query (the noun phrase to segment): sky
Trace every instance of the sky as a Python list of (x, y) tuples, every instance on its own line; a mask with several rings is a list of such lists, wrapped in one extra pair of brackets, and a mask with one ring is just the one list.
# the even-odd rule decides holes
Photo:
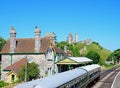
[(41, 36), (44, 37), (47, 32), (54, 32), (57, 36), (57, 40), (58, 42), (62, 41), (66, 41), (66, 38), (69, 33), (73, 33), (73, 37), (77, 32), (79, 37), (79, 41), (85, 40), (85, 39), (89, 38), (93, 41), (97, 42), (102, 46), (107, 49), (113, 51), (120, 48), (120, 0), (0, 0), (0, 34), (3, 38), (7, 39), (11, 36), (9, 34), (11, 26), (15, 26), (14, 27), (17, 33), (17, 38), (34, 38), (34, 32), (35, 26), (38, 26), (41, 30)]

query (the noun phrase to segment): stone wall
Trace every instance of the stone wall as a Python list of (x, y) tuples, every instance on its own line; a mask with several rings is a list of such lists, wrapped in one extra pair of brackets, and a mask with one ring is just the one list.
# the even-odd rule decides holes
[[(1, 68), (1, 80), (7, 81), (7, 75), (8, 71), (3, 71), (5, 68), (11, 65), (11, 56), (9, 55), (2, 55)], [(25, 57), (25, 55), (13, 55), (12, 58), (12, 63), (14, 63)]]
[[(34, 62), (38, 64), (39, 65), (40, 73), (41, 76), (45, 76), (45, 72), (47, 69), (49, 65), (46, 64), (48, 63), (46, 59), (45, 60), (45, 55), (43, 54), (39, 54), (41, 55), (13, 55), (12, 58), (12, 63), (14, 63), (18, 61), (23, 58), (27, 58), (26, 57), (28, 58), (28, 63)], [(1, 71), (1, 80), (7, 81), (7, 75), (8, 71), (4, 71), (2, 70), (9, 66), (11, 65), (11, 59), (10, 55), (2, 55)]]

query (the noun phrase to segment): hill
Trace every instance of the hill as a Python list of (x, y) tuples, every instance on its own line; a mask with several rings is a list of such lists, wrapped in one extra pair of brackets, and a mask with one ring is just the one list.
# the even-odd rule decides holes
[(61, 47), (59, 48), (64, 49), (64, 46), (67, 46), (67, 50), (69, 50), (74, 54), (72, 55), (76, 57), (79, 56), (84, 56), (90, 51), (96, 51), (98, 54), (99, 52), (99, 54), (101, 58), (101, 59), (106, 60), (107, 58), (111, 53), (112, 52), (104, 48), (100, 45), (98, 44), (100, 43), (95, 42), (89, 43), (91, 44), (82, 43), (78, 43), (68, 44), (67, 42), (63, 41), (59, 43), (56, 43), (57, 47)]

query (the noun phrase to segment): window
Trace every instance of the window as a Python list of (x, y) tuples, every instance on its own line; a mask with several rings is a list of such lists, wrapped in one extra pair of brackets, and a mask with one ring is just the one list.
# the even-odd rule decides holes
[(51, 60), (50, 61), (54, 59), (54, 53), (52, 49), (53, 48), (48, 48), (47, 52), (46, 53), (46, 58), (49, 60), (47, 61)]

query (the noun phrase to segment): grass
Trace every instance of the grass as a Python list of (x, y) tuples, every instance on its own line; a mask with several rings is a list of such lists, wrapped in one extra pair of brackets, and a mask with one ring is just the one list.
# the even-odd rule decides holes
[(101, 66), (105, 69), (104, 70), (112, 69), (110, 68), (116, 67), (120, 67), (120, 64), (116, 64), (116, 65), (111, 64), (109, 65), (105, 65)]
[(87, 51), (86, 52), (92, 51), (96, 51), (98, 54), (99, 52), (99, 54), (101, 58), (101, 59), (106, 60), (107, 58), (111, 53), (112, 52), (104, 48), (99, 45), (97, 45), (93, 43), (91, 45), (87, 46)]
[(1, 88), (12, 88), (17, 85), (17, 83), (15, 84), (10, 84), (7, 86)]

